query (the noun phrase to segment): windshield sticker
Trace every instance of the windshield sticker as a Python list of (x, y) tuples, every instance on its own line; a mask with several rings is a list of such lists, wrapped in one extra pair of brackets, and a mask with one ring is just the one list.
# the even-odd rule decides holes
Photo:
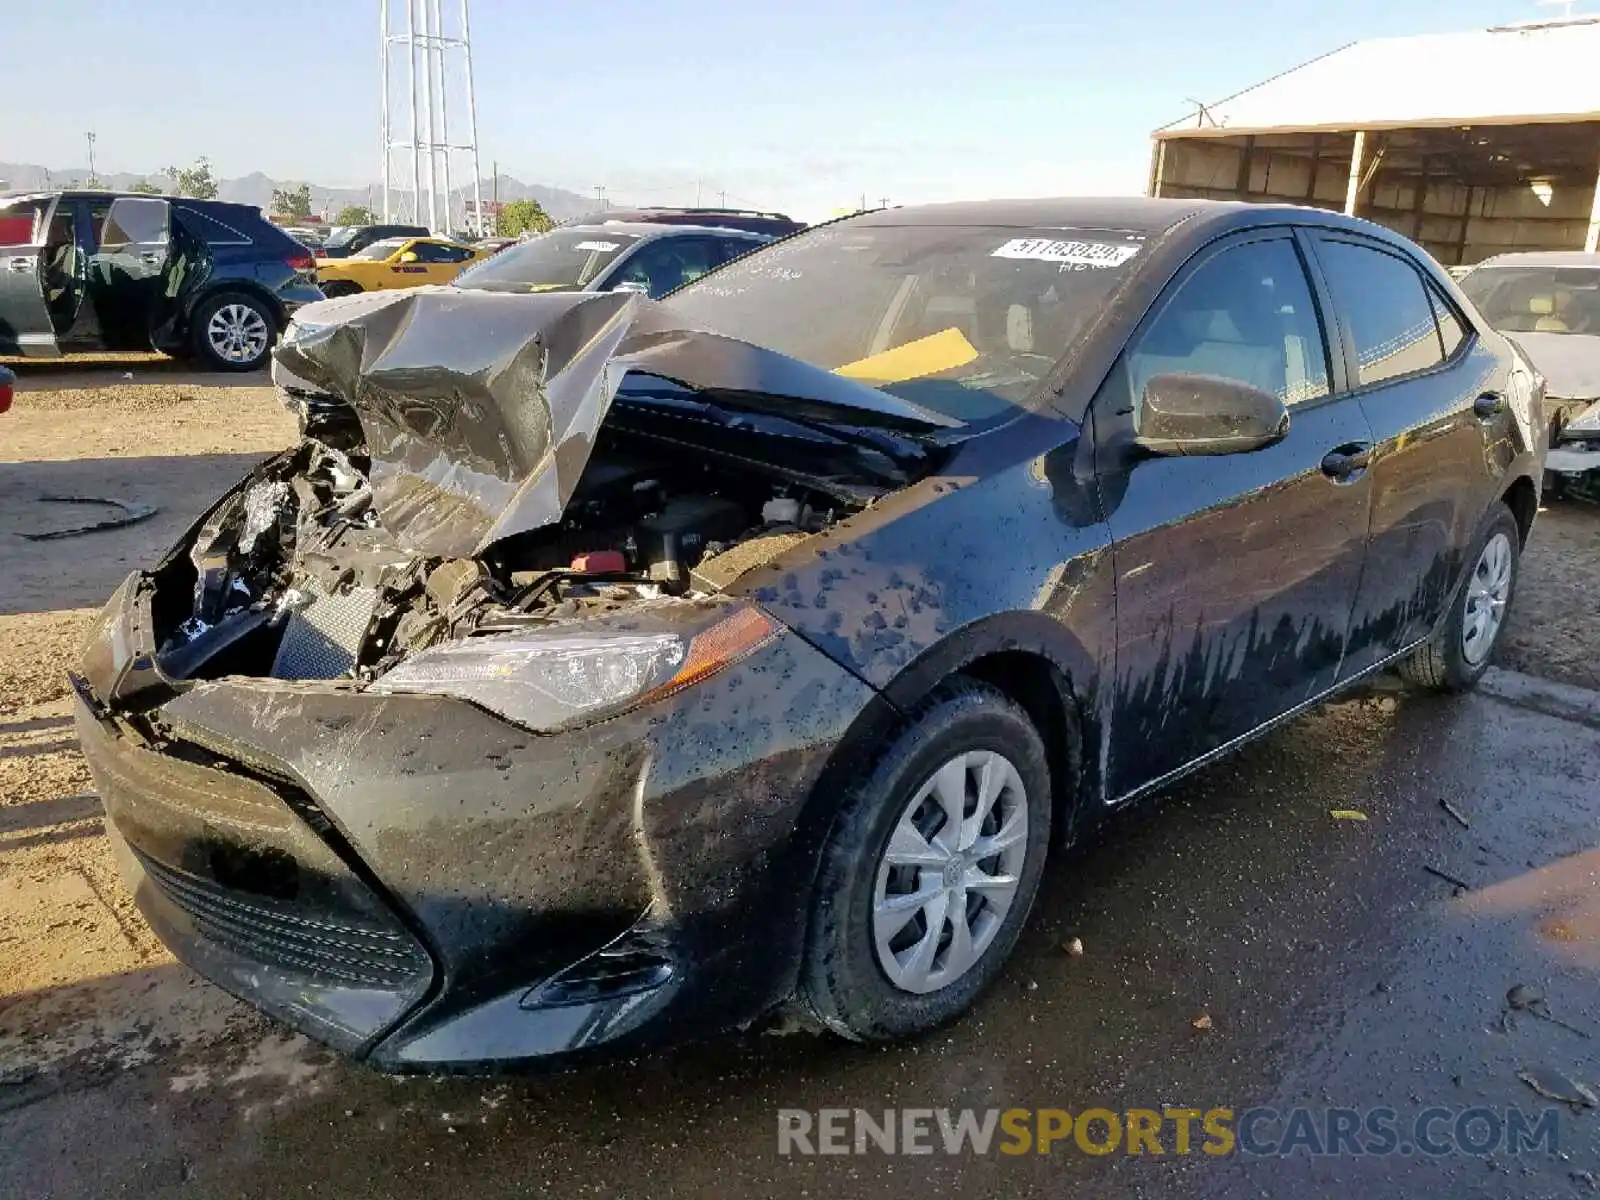
[(1141, 247), (1135, 245), (1035, 238), (1011, 239), (993, 252), (990, 257), (1043, 261), (1090, 268), (1114, 268), (1122, 265), (1137, 254)]
[(576, 244), (576, 249), (582, 251), (609, 252), (618, 249), (618, 244), (613, 242), (599, 241), (585, 241)]

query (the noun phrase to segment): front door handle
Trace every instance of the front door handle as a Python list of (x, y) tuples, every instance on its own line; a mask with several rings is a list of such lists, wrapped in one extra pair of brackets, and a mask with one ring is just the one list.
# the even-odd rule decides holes
[(1344, 445), (1326, 453), (1321, 462), (1321, 469), (1324, 474), (1338, 482), (1347, 481), (1365, 469), (1370, 464), (1372, 451), (1371, 444), (1358, 442)]
[(20, 256), (9, 259), (7, 263), (7, 270), (19, 273), (27, 273), (33, 271), (35, 266), (35, 258), (27, 256)]
[(1489, 420), (1499, 415), (1505, 411), (1505, 403), (1503, 395), (1497, 392), (1485, 392), (1477, 397), (1473, 404), (1473, 413), (1479, 420)]

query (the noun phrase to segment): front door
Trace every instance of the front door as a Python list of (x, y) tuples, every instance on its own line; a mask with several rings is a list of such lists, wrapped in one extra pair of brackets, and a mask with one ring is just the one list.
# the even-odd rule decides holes
[(54, 356), (59, 353), (45, 290), (45, 279), (48, 267), (47, 232), (52, 228), (51, 215), (58, 202), (50, 197), (0, 201), (0, 355)]
[(1344, 675), (1353, 675), (1399, 653), (1428, 635), (1444, 612), (1484, 506), (1490, 445), (1508, 434), (1511, 382), (1499, 356), (1481, 344), (1449, 300), (1397, 249), (1343, 232), (1318, 234), (1315, 252), (1329, 284), (1351, 371), (1351, 383), (1374, 430), (1371, 532), (1368, 563), (1353, 617)]
[(88, 290), (107, 350), (150, 350), (153, 323), (163, 308), (162, 293), (170, 246), (170, 203), (162, 198), (122, 197), (111, 202), (97, 235), (98, 246), (88, 263)]
[[(1113, 539), (1117, 598), (1117, 649), (1108, 795), (1126, 796), (1295, 708), (1335, 683), (1363, 566), (1371, 485), (1361, 469), (1337, 475), (1325, 470), (1330, 452), (1357, 453), (1372, 437), (1359, 402), (1332, 387), (1328, 338), (1299, 247), (1291, 232), (1269, 230), (1224, 241), (1192, 259), (1168, 288), (1095, 400), (1092, 413), (1102, 500)], [(1290, 426), (1285, 440), (1260, 450), (1232, 455), (1153, 457), (1133, 447), (1135, 398), (1152, 376), (1170, 372), (1191, 372), (1239, 380), (1280, 396), (1289, 408)]]

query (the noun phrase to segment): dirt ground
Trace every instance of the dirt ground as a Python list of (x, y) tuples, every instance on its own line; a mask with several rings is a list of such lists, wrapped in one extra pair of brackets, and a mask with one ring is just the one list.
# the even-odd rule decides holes
[[(160, 359), (132, 358), (23, 365), (13, 409), (0, 420), (0, 856), (0, 1076), (91, 1051), (111, 1065), (142, 1061), (161, 1043), (209, 1043), (256, 1016), (172, 964), (124, 892), (102, 835), (100, 807), (75, 744), (64, 672), (96, 607), (128, 571), (175, 540), (207, 501), (266, 453), (293, 442), (294, 424), (262, 374), (231, 377), (193, 373)], [(157, 507), (155, 515), (136, 525), (59, 540), (33, 541), (22, 535), (75, 526), (116, 514), (111, 506), (41, 501), (45, 496), (107, 498)], [(5, 999), (30, 994), (60, 997), (25, 1014), (8, 1007)], [(147, 977), (149, 985), (130, 988), (127, 981)]]
[[(262, 456), (293, 441), (294, 427), (263, 376), (200, 376), (170, 364), (122, 359), (89, 367), (30, 364), (22, 370), (14, 410), (0, 419), (0, 1110), (28, 1103), (27, 1090), (67, 1069), (108, 1075), (182, 1049), (198, 1074), (172, 1080), (174, 1094), (210, 1079), (274, 1079), (285, 1094), (315, 1094), (329, 1059), (303, 1039), (286, 1034), (177, 965), (149, 932), (120, 885), (103, 835), (99, 805), (74, 742), (64, 671), (96, 606), (132, 567), (171, 545), (206, 503)], [(1600, 508), (1568, 503), (1543, 512), (1528, 554), (1501, 664), (1567, 684), (1600, 690)], [(23, 535), (72, 525), (113, 512), (103, 504), (45, 501), (50, 497), (107, 498), (157, 507), (156, 514), (136, 525), (52, 541), (32, 541)]]

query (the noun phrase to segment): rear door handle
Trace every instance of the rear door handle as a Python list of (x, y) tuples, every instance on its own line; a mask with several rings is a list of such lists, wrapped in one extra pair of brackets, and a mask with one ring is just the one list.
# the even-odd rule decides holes
[(1485, 392), (1477, 397), (1473, 404), (1473, 413), (1479, 420), (1489, 420), (1499, 415), (1505, 411), (1505, 404), (1504, 397), (1499, 392)]
[(1370, 464), (1372, 449), (1369, 443), (1350, 443), (1326, 453), (1321, 462), (1321, 469), (1325, 475), (1339, 482), (1347, 481), (1365, 469)]

